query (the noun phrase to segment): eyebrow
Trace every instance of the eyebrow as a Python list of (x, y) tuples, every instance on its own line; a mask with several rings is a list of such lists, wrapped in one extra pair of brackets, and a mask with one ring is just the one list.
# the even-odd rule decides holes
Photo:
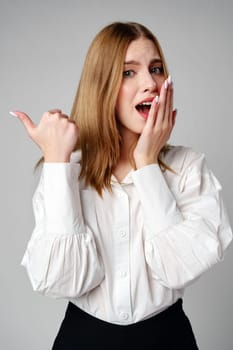
[[(124, 65), (136, 65), (136, 66), (140, 65), (140, 62), (133, 60), (128, 60), (130, 61), (126, 61), (125, 60)], [(150, 64), (157, 63), (162, 63), (162, 60), (159, 58), (155, 58), (151, 60), (150, 63)]]

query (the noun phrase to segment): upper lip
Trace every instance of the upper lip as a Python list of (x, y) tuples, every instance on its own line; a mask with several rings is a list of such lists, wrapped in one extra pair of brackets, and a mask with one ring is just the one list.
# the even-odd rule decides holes
[(152, 96), (154, 97), (149, 97), (144, 99), (138, 103), (137, 102), (136, 106), (146, 102), (148, 102), (152, 103), (152, 102), (156, 96)]

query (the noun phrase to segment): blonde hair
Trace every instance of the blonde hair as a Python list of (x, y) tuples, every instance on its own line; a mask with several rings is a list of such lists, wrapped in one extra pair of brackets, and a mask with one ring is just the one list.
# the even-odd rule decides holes
[[(79, 139), (77, 144), (75, 150), (81, 149), (81, 170), (80, 177), (84, 178), (86, 185), (90, 185), (101, 195), (104, 188), (111, 190), (111, 178), (112, 172), (116, 165), (120, 155), (120, 145), (121, 141), (117, 126), (115, 107), (122, 80), (124, 61), (127, 49), (131, 42), (141, 37), (145, 37), (152, 41), (158, 50), (162, 62), (165, 78), (168, 76), (168, 71), (162, 50), (158, 41), (151, 31), (142, 25), (137, 23), (131, 22), (124, 23), (120, 22), (114, 22), (101, 30), (94, 39), (90, 46), (86, 56), (81, 77), (72, 109), (70, 119), (76, 122), (79, 129)], [(158, 160), (161, 167), (169, 169), (160, 159)], [(166, 147), (161, 150), (161, 153), (165, 151)]]

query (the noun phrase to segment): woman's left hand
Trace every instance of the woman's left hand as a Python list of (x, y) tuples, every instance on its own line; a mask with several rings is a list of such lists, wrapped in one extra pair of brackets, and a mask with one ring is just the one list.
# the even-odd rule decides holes
[(175, 123), (175, 119), (177, 111), (173, 109), (173, 85), (170, 79), (164, 81), (164, 83), (161, 89), (159, 101), (156, 103), (155, 99), (153, 100), (149, 114), (144, 128), (139, 138), (133, 154), (137, 169), (150, 164), (157, 163), (159, 154), (161, 150), (167, 142), (173, 129)]

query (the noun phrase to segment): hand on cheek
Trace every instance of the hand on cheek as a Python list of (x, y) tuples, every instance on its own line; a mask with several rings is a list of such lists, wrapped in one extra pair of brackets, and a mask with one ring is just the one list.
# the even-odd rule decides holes
[(159, 101), (154, 100), (151, 107), (149, 115), (142, 133), (138, 140), (137, 144), (134, 151), (134, 158), (136, 165), (137, 169), (150, 164), (157, 163), (159, 154), (162, 148), (164, 147), (168, 140), (175, 124), (176, 110), (173, 110), (173, 86), (170, 76), (164, 83), (161, 89)]

